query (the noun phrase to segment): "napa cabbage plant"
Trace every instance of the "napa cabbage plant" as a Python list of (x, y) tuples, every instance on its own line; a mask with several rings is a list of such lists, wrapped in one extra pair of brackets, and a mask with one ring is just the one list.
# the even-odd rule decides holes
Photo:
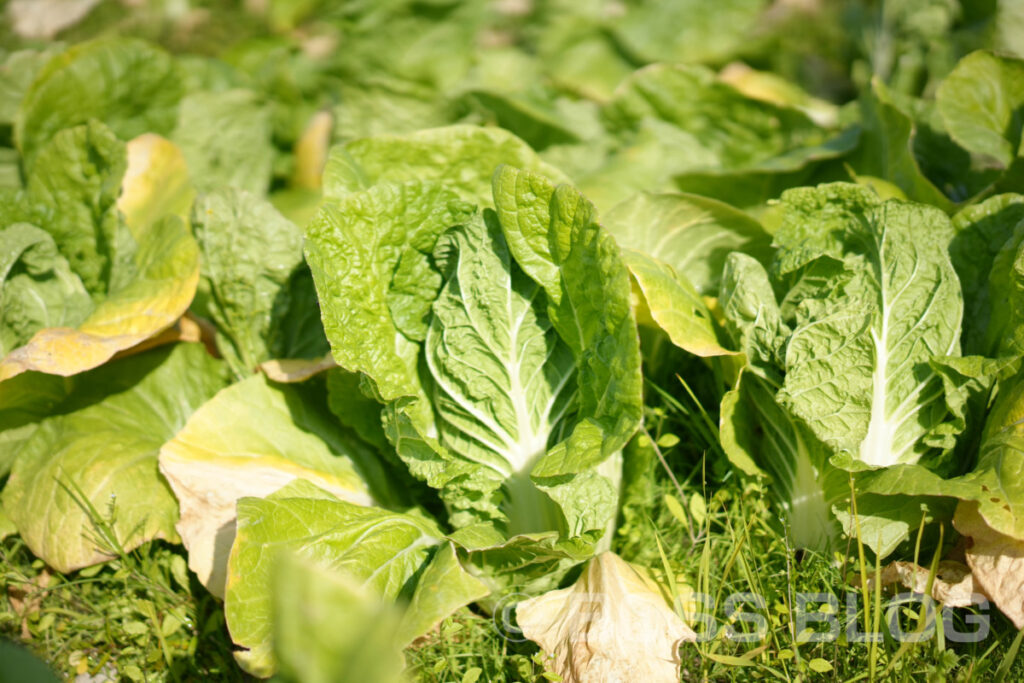
[(629, 299), (629, 276), (613, 240), (598, 226), (592, 206), (573, 188), (554, 185), (536, 173), (504, 166), (493, 176), (493, 208), (474, 206), (441, 184), (424, 182), (382, 183), (327, 204), (307, 231), (307, 255), (321, 301), (326, 332), (338, 364), (363, 376), (365, 389), (382, 403), (386, 435), (410, 470), (438, 491), (448, 510), (456, 538), (469, 548), (493, 547), (522, 534), (539, 534), (577, 552), (588, 553), (600, 540), (606, 543), (617, 509), (621, 449), (639, 423), (641, 412), (639, 347)]
[[(782, 198), (783, 224), (775, 236), (777, 251), (769, 269), (742, 253), (730, 255), (722, 279), (721, 302), (730, 335), (749, 360), (736, 385), (722, 403), (723, 444), (734, 463), (747, 470), (766, 469), (779, 484), (777, 490), (795, 545), (823, 550), (838, 538), (837, 513), (850, 530), (850, 480), (902, 466), (915, 466), (943, 477), (962, 474), (972, 463), (956, 445), (965, 430), (968, 405), (985, 395), (1004, 364), (960, 356), (963, 297), (949, 251), (955, 233), (949, 217), (933, 207), (903, 200), (883, 200), (866, 188), (843, 183), (787, 191)], [(893, 549), (910, 527), (905, 513), (892, 513), (893, 500), (880, 501), (868, 495), (859, 507), (867, 522), (878, 503), (877, 535), (863, 539), (883, 555)], [(919, 501), (902, 507), (912, 511)]]
[[(336, 368), (326, 374), (330, 408), (389, 467), (398, 464), (433, 493), (419, 506), (383, 496), (354, 449), (348, 451), (371, 495), (354, 495), (323, 462), (313, 462), (300, 450), (263, 442), (252, 419), (244, 424), (245, 449), (227, 443), (214, 454), (181, 437), (162, 450), (160, 463), (178, 488), (195, 487), (174, 472), (206, 472), (214, 464), (236, 468), (240, 477), (291, 483), (271, 494), (247, 484), (236, 504), (223, 536), (197, 527), (196, 559), (218, 571), (224, 536), (231, 543), (222, 580), (227, 624), (245, 670), (265, 676), (289, 664), (274, 651), (271, 618), (276, 559), (283, 550), (345, 578), (374, 600), (403, 605), (403, 644), (461, 605), (476, 601), (487, 609), (512, 590), (536, 594), (557, 586), (568, 570), (610, 545), (620, 501), (622, 450), (641, 422), (642, 410), (639, 339), (630, 300), (630, 276), (617, 245), (597, 222), (593, 206), (576, 190), (523, 167), (500, 166), (487, 183), (494, 157), (544, 168), (534, 154), (513, 136), (479, 129), (455, 128), (355, 143), (336, 150), (327, 169), (327, 199), (306, 233), (305, 249)], [(294, 392), (247, 379), (249, 386), (220, 393), (218, 411), (261, 394), (285, 397)], [(360, 162), (360, 146), (405, 149), (404, 162), (371, 171)], [(448, 165), (436, 164), (438, 143), (450, 142), (481, 153), (456, 155)], [(315, 433), (338, 455), (337, 438), (321, 429)], [(273, 402), (299, 424), (291, 400)], [(202, 428), (205, 406), (181, 434)]]
[(24, 189), (5, 192), (0, 213), (0, 246), (4, 252), (0, 272), (0, 381), (29, 370), (67, 376), (98, 366), (120, 352), (165, 330), (183, 315), (195, 292), (199, 276), (199, 249), (183, 219), (193, 196), (180, 150), (164, 138), (146, 133), (124, 144), (101, 122), (94, 121), (58, 132), (36, 155)]

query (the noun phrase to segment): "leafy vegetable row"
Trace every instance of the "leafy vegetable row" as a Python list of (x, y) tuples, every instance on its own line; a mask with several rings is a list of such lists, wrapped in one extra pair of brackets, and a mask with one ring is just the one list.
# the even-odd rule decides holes
[[(1020, 559), (1024, 545), (1024, 452), (1020, 445), (1024, 200), (1021, 183), (1024, 61), (988, 50), (968, 54), (925, 100), (872, 83), (852, 107), (831, 106), (766, 73), (661, 62), (569, 95), (491, 91), (483, 61), (459, 92), (473, 116), (449, 107), (424, 131), (390, 122), (387, 135), (357, 116), (360, 98), (377, 99), (384, 84), (350, 91), (332, 113), (306, 106), (282, 107), (258, 77), (270, 59), (175, 57), (140, 39), (103, 39), (7, 57), (7, 85), (3, 121), (13, 136), (0, 201), (0, 538), (16, 532), (39, 558), (63, 573), (100, 563), (156, 538), (183, 544), (199, 581), (221, 599), (240, 664), (252, 674), (309, 678), (311, 666), (366, 666), (383, 680), (401, 670), (401, 650), (466, 604), (490, 612), (520, 598), (519, 622), (562, 672), (608, 665), (627, 677), (675, 680), (678, 641), (695, 638), (649, 572), (610, 555), (644, 413), (644, 372), (675, 359), (663, 340), (700, 359), (721, 386), (720, 445), (742, 475), (769, 478), (793, 546), (827, 552), (856, 537), (883, 558), (898, 552), (924, 522), (951, 522), (972, 544), (965, 554), (977, 583), (1018, 626), (1024, 626)], [(567, 648), (594, 616), (594, 597), (614, 594), (662, 635), (599, 663), (567, 661)], [(308, 641), (333, 613), (301, 611), (323, 601), (379, 637), (379, 658), (307, 658)], [(323, 649), (352, 649), (356, 636), (341, 630)], [(617, 39), (639, 50), (634, 14)], [(328, 72), (311, 75), (318, 86), (338, 77)], [(332, 146), (332, 126), (348, 131)]]

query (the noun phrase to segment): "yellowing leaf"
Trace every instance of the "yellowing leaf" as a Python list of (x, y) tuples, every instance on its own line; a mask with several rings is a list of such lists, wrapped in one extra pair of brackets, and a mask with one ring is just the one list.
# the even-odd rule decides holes
[(732, 355), (736, 352), (725, 349), (719, 342), (712, 324), (711, 316), (700, 296), (690, 283), (676, 273), (667, 265), (653, 258), (629, 249), (622, 249), (622, 256), (630, 271), (636, 286), (634, 293), (638, 295), (634, 304), (638, 323), (656, 326), (664, 330), (674, 344), (696, 355), (704, 357)]
[(722, 69), (719, 75), (721, 81), (730, 85), (747, 97), (783, 107), (790, 107), (799, 109), (820, 126), (828, 127), (835, 126), (838, 121), (839, 111), (837, 106), (827, 101), (813, 97), (796, 85), (773, 73), (753, 69), (741, 62), (732, 62)]
[(678, 681), (679, 656), (678, 649), (682, 642), (696, 640), (696, 635), (669, 606), (662, 588), (642, 570), (631, 565), (610, 551), (594, 558), (578, 581), (572, 587), (547, 593), (519, 604), (516, 616), (525, 636), (539, 644), (551, 660), (551, 668), (566, 683), (633, 681), (652, 683)]
[(57, 414), (43, 420), (18, 447), (18, 453), (2, 495), (2, 506), (30, 550), (51, 567), (64, 573), (109, 560), (114, 556), (157, 538), (176, 543), (177, 502), (158, 470), (158, 449), (186, 424), (188, 417), (226, 384), (227, 371), (223, 363), (210, 357), (200, 344), (178, 343), (108, 363), (75, 379)]
[(979, 513), (977, 503), (964, 501), (958, 505), (953, 522), (957, 530), (963, 535), (970, 538), (970, 545), (966, 551), (967, 562), (973, 573), (976, 584), (1018, 628), (1024, 628), (1024, 539), (1016, 538), (994, 531)]
[(147, 229), (135, 258), (137, 276), (113, 291), (82, 324), (75, 328), (59, 327), (40, 330), (23, 346), (14, 350), (0, 362), (0, 382), (29, 370), (68, 376), (99, 366), (122, 350), (127, 349), (159, 333), (176, 322), (185, 311), (193, 298), (199, 279), (198, 248), (186, 226), (178, 219), (170, 217)]
[(339, 431), (314, 413), (296, 388), (271, 386), (261, 374), (222, 390), (193, 414), (183, 429), (160, 449), (160, 468), (180, 503), (180, 518), (176, 528), (189, 552), (189, 566), (212, 594), (223, 597), (228, 557), (235, 534), (236, 502), (243, 497), (265, 497), (296, 479), (304, 479), (348, 502), (366, 506), (374, 503), (366, 486), (354, 469)]
[(333, 122), (331, 115), (325, 111), (320, 111), (313, 116), (295, 147), (295, 168), (292, 178), (292, 182), (295, 187), (319, 190), (322, 184), (323, 171), (326, 164), (330, 145)]
[(13, 350), (0, 361), (0, 382), (28, 370), (67, 376), (100, 366), (119, 352), (130, 348), (160, 333), (176, 323), (192, 301), (199, 280), (199, 258), (197, 245), (186, 225), (177, 216), (185, 215), (193, 198), (181, 152), (172, 143), (156, 135), (145, 134), (127, 144), (128, 163), (117, 204), (137, 244), (131, 263), (124, 264), (125, 273), (117, 272), (107, 297), (76, 327), (52, 327), (39, 330), (25, 345)]
[(170, 327), (138, 344), (115, 355), (115, 359), (139, 353), (156, 347), (179, 342), (203, 342), (209, 352), (213, 355), (210, 337), (204, 330), (204, 325), (187, 313)]
[(164, 216), (175, 215), (186, 221), (194, 196), (194, 190), (190, 183), (185, 159), (177, 145), (158, 135), (146, 133), (127, 143), (128, 166), (122, 181), (121, 193), (117, 201), (117, 207), (124, 215), (125, 221), (135, 236)]
[(271, 380), (281, 383), (294, 383), (303, 381), (337, 366), (332, 356), (329, 354), (321, 358), (309, 359), (284, 359), (265, 361), (257, 367)]

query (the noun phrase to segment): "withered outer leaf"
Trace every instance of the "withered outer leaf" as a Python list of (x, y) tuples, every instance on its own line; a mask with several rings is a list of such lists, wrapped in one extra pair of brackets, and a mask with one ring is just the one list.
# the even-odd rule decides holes
[(310, 359), (278, 359), (265, 361), (257, 367), (272, 381), (280, 383), (294, 383), (301, 382), (337, 366), (331, 353), (320, 358)]
[(11, 27), (18, 36), (31, 39), (52, 39), (63, 30), (73, 26), (87, 16), (95, 6), (99, 4), (99, 0), (13, 0), (6, 7)]
[(259, 374), (225, 388), (195, 411), (181, 430), (160, 448), (159, 468), (179, 501), (180, 515), (176, 528), (188, 552), (189, 566), (212, 594), (223, 599), (228, 559), (235, 535), (237, 501), (245, 497), (264, 497), (300, 478), (347, 502), (367, 506), (375, 502), (349, 459), (345, 443), (323, 422), (304, 414), (300, 396), (291, 388), (275, 386)]
[[(974, 603), (973, 595), (980, 592), (969, 567), (957, 561), (944, 560), (939, 563), (931, 590), (931, 597), (938, 602), (951, 607), (965, 607)], [(883, 585), (897, 583), (915, 592), (923, 594), (927, 586), (930, 570), (910, 562), (892, 562), (881, 570), (880, 577)], [(873, 575), (868, 580), (868, 587), (873, 588), (876, 582)], [(854, 584), (860, 584), (855, 578)]]
[(186, 312), (178, 321), (158, 334), (143, 341), (136, 345), (115, 354), (114, 359), (130, 356), (156, 347), (179, 342), (206, 342), (202, 327), (195, 317)]
[(962, 501), (957, 507), (953, 521), (954, 526), (961, 534), (970, 539), (969, 547), (965, 551), (967, 563), (973, 573), (976, 584), (1018, 628), (1024, 628), (1024, 539), (1019, 539), (994, 531), (979, 513), (977, 502)]
[(573, 586), (545, 594), (520, 603), (517, 608), (517, 618), (524, 635), (539, 644), (548, 656), (550, 668), (567, 683), (617, 683), (625, 681), (642, 681), (646, 683), (677, 682), (680, 660), (677, 650), (682, 642), (696, 641), (696, 634), (680, 619), (667, 602), (664, 590), (645, 571), (626, 562), (613, 553), (607, 551), (591, 560), (586, 570)]

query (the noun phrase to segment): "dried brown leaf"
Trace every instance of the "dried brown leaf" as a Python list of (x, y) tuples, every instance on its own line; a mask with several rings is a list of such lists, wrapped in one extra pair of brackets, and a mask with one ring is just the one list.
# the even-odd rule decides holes
[(52, 39), (63, 30), (74, 25), (83, 19), (101, 0), (12, 0), (7, 8), (9, 21), (15, 33), (23, 38), (38, 39)]
[(1016, 538), (994, 531), (979, 513), (977, 503), (964, 501), (958, 505), (953, 522), (957, 530), (964, 536), (970, 539), (965, 553), (967, 562), (973, 573), (976, 584), (1018, 628), (1024, 628), (1024, 540)]
[(52, 583), (53, 577), (48, 569), (43, 568), (39, 574), (26, 583), (12, 584), (8, 586), (7, 591), (8, 601), (12, 610), (21, 620), (21, 630), (20, 635), (23, 640), (29, 640), (32, 635), (28, 626), (29, 618), (40, 610), (45, 591)]
[(609, 683), (623, 681), (641, 681), (653, 683), (678, 681), (679, 658), (678, 649), (681, 643), (696, 640), (696, 635), (671, 608), (663, 588), (644, 570), (626, 562), (613, 553), (606, 552), (591, 560), (586, 570), (573, 586), (545, 594), (518, 604), (517, 618), (525, 636), (539, 644), (548, 656), (550, 668), (567, 683)]
[[(951, 607), (965, 607), (976, 601), (971, 597), (979, 592), (969, 567), (959, 562), (946, 560), (939, 563), (931, 591), (931, 597), (938, 602)], [(917, 593), (925, 593), (930, 572), (929, 568), (919, 566), (911, 562), (892, 562), (881, 570), (880, 578), (883, 585), (898, 584)], [(873, 575), (868, 578), (868, 588), (873, 588), (876, 582)], [(859, 577), (853, 581), (859, 585)]]

